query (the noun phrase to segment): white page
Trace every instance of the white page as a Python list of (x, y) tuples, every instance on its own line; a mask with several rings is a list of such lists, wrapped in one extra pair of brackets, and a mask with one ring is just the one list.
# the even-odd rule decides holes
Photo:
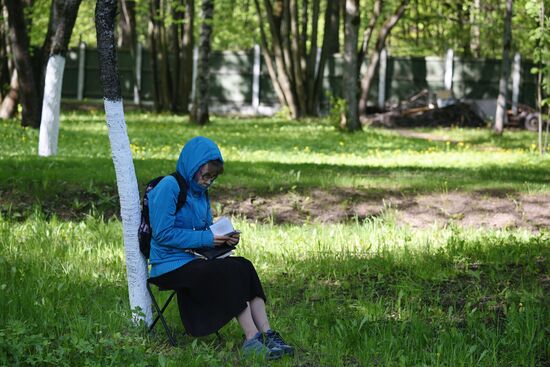
[(214, 223), (210, 226), (210, 229), (214, 235), (224, 235), (233, 232), (234, 230), (233, 226), (229, 218), (225, 217), (218, 218), (220, 219)]

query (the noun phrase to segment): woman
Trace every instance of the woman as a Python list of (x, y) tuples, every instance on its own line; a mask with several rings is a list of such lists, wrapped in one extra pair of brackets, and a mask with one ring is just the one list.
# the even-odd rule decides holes
[(219, 174), (223, 173), (223, 160), (219, 149), (213, 141), (204, 137), (195, 137), (186, 143), (177, 162), (177, 171), (186, 181), (188, 188), (185, 205), (176, 212), (176, 207), (179, 191), (177, 180), (172, 176), (165, 176), (148, 195), (152, 234), (150, 260), (151, 268), (151, 281), (164, 288), (177, 290), (180, 315), (187, 332), (195, 336), (202, 336), (214, 333), (235, 316), (244, 331), (246, 339), (243, 344), (243, 353), (274, 359), (286, 354), (293, 354), (293, 348), (286, 343), (277, 332), (271, 330), (265, 309), (266, 297), (255, 269), (251, 262), (241, 257), (230, 257), (205, 261), (186, 251), (193, 248), (221, 246), (227, 243), (235, 246), (239, 241), (239, 233), (230, 236), (214, 236), (208, 227), (213, 223), (210, 208), (210, 204), (206, 191)]

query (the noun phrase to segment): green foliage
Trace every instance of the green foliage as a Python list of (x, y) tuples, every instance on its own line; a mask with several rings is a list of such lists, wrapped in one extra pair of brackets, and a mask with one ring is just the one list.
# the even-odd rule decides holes
[(347, 116), (348, 110), (347, 102), (344, 98), (340, 98), (330, 94), (328, 95), (330, 106), (331, 106), (328, 118), (331, 123), (335, 127), (339, 129), (343, 129), (346, 127), (341, 125), (343, 120)]
[[(454, 48), (456, 55), (471, 56), (472, 26), (478, 26), (480, 31), (480, 56), (485, 57), (500, 58), (502, 49), (503, 3), (482, 1), (479, 13), (474, 6), (474, 0), (455, 2), (437, 2), (426, 0), (413, 0), (402, 18), (389, 38), (388, 42), (392, 55), (407, 56), (443, 55), (448, 47)], [(215, 50), (237, 50), (250, 49), (255, 43), (259, 43), (258, 17), (252, 0), (224, 0), (215, 2), (213, 37), (212, 43)], [(512, 48), (528, 58), (537, 45), (530, 35), (538, 26), (529, 13), (529, 7), (541, 0), (515, 0), (514, 5)], [(95, 1), (83, 0), (81, 5), (70, 46), (76, 46), (80, 38), (91, 46), (95, 46), (95, 36), (94, 15)], [(43, 43), (48, 21), (51, 0), (35, 0), (29, 15), (32, 19), (31, 34), (31, 44), (41, 46)], [(149, 1), (136, 0), (137, 20), (137, 33), (141, 43), (148, 45)], [(372, 14), (372, 1), (361, 2), (361, 28), (365, 29)], [(385, 1), (379, 25), (398, 7), (398, 0)], [(195, 1), (195, 35), (199, 33), (200, 1)], [(319, 27), (319, 40), (322, 40), (323, 24), (322, 18)], [(170, 15), (166, 13), (164, 20), (170, 24)], [(343, 32), (340, 32), (340, 43), (343, 44)], [(324, 9), (325, 2), (321, 1), (321, 8)], [(297, 6), (302, 9), (301, 0)]]
[[(550, 17), (547, 12), (542, 14), (542, 1), (538, 0), (530, 0), (526, 5), (526, 11), (536, 25), (536, 27), (529, 32), (529, 38), (536, 46), (533, 53), (533, 61), (540, 66), (532, 68), (531, 72), (534, 74), (542, 73), (542, 85), (541, 85), (543, 96), (540, 108), (544, 106), (550, 106), (550, 66), (549, 62), (550, 58), (550, 35), (548, 31), (548, 27), (550, 23)], [(549, 5), (546, 9), (550, 8), (550, 3)], [(544, 16), (544, 20), (540, 18)], [(548, 119), (547, 115), (544, 119)]]

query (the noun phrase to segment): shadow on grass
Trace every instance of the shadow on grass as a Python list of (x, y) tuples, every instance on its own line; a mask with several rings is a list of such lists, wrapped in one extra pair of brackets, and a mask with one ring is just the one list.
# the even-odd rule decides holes
[[(412, 195), (430, 192), (465, 191), (485, 191), (494, 195), (505, 195), (535, 189), (548, 189), (550, 178), (545, 170), (532, 166), (519, 167), (515, 165), (486, 166), (473, 168), (460, 168), (403, 166), (390, 168), (384, 167), (335, 165), (330, 164), (262, 162), (249, 163), (232, 161), (226, 164), (226, 173), (220, 177), (211, 191), (214, 200), (226, 198), (244, 200), (253, 195), (269, 197), (291, 190), (298, 193), (306, 193), (311, 190), (325, 190), (332, 193), (342, 192), (345, 197), (354, 198), (353, 193), (361, 193), (363, 197), (378, 198), (398, 194)], [(62, 217), (73, 217), (88, 213), (92, 209), (108, 218), (119, 210), (115, 176), (112, 160), (103, 158), (75, 159), (62, 158), (53, 160), (9, 158), (0, 161), (0, 189), (3, 193), (0, 199), (2, 213), (29, 211), (34, 206), (42, 207), (46, 213), (56, 213)], [(159, 175), (171, 173), (174, 169), (175, 161), (159, 159), (135, 160), (140, 192), (148, 181)]]
[[(359, 361), (358, 365), (394, 365), (403, 357), (406, 365), (432, 364), (435, 353), (441, 353), (439, 363), (446, 365), (492, 365), (498, 361), (507, 361), (513, 365), (544, 365), (549, 359), (545, 338), (550, 315), (547, 311), (548, 293), (550, 286), (548, 279), (550, 247), (544, 238), (519, 239), (511, 235), (503, 239), (488, 236), (480, 240), (470, 240), (466, 237), (452, 237), (443, 249), (434, 253), (407, 254), (395, 257), (389, 253), (360, 258), (352, 255), (333, 256), (320, 254), (307, 260), (287, 258), (273, 274), (265, 279), (269, 308), (274, 315), (275, 323), (291, 331), (303, 350), (312, 351), (326, 365), (331, 365), (330, 356)], [(489, 345), (495, 359), (481, 364)]]

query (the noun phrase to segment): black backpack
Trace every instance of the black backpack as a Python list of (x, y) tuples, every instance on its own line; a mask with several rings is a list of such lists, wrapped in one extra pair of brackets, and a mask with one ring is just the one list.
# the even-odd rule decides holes
[[(142, 199), (141, 220), (138, 232), (139, 245), (141, 253), (147, 260), (150, 256), (150, 252), (152, 233), (150, 222), (148, 200), (147, 194), (166, 176), (160, 176), (147, 183)], [(176, 206), (176, 212), (183, 207), (186, 201), (187, 191), (187, 185), (183, 177), (177, 172), (171, 174), (178, 182), (180, 190)]]

